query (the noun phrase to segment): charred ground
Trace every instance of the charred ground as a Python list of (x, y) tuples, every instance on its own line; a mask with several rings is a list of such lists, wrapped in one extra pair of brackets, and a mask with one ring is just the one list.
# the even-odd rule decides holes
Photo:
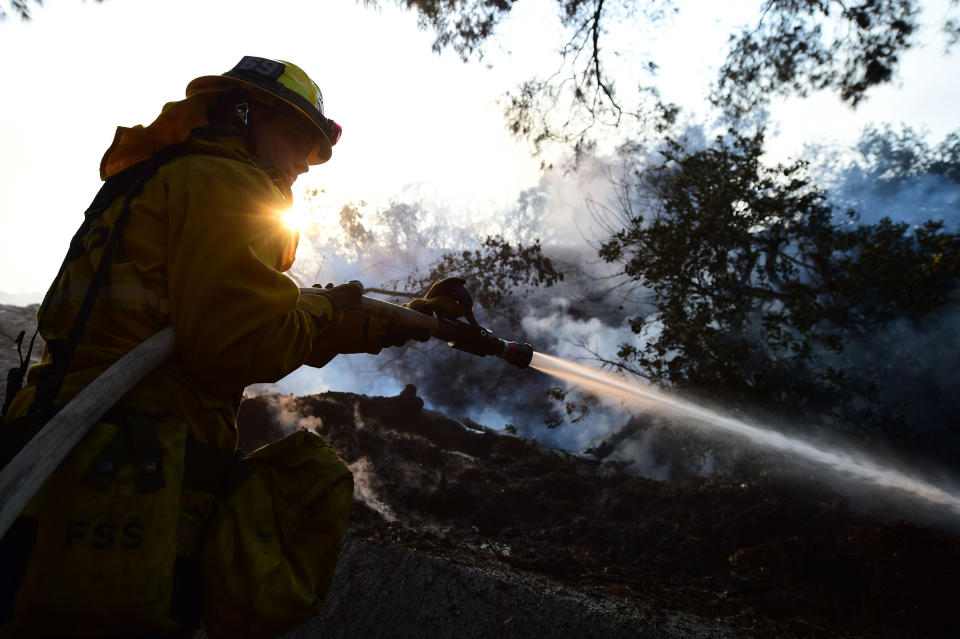
[[(264, 396), (247, 398), (239, 413), (241, 448), (249, 451), (298, 427), (312, 428), (326, 438), (355, 471), (357, 491), (348, 535), (357, 542), (402, 551), (408, 565), (420, 556), (435, 576), (437, 560), (511, 578), (544, 593), (544, 584), (583, 594), (585, 603), (605, 602), (613, 617), (626, 608), (641, 606), (649, 636), (717, 636), (724, 627), (736, 635), (764, 637), (960, 637), (960, 614), (955, 604), (955, 588), (960, 578), (960, 537), (941, 529), (855, 512), (846, 499), (809, 477), (767, 470), (744, 477), (708, 477), (668, 483), (632, 476), (622, 464), (601, 461), (610, 446), (598, 445), (592, 455), (571, 455), (469, 421), (426, 410), (412, 387), (396, 398), (372, 397), (334, 392), (304, 397)], [(36, 308), (3, 306), (0, 325), (11, 340), (21, 330), (31, 329)], [(704, 620), (673, 634), (657, 632), (656, 619), (680, 613)], [(8, 347), (2, 352), (4, 368), (18, 363), (16, 349)], [(523, 636), (516, 622), (503, 630), (503, 635)], [(536, 598), (516, 598), (515, 607), (534, 605)], [(371, 561), (380, 560), (364, 547), (357, 549)]]
[(601, 463), (597, 458), (547, 449), (537, 443), (426, 410), (410, 386), (400, 397), (384, 398), (332, 392), (304, 397), (264, 396), (246, 399), (240, 411), (241, 448), (251, 450), (297, 427), (309, 427), (325, 437), (354, 470), (357, 490), (348, 536), (378, 545), (405, 548), (460, 564), (539, 577), (593, 597), (642, 603), (650, 609), (691, 614), (749, 637), (960, 637), (960, 613), (955, 604), (955, 586), (960, 578), (960, 537), (941, 529), (854, 512), (846, 499), (808, 477), (775, 472), (755, 473), (749, 479), (722, 477), (696, 478), (683, 483), (660, 482), (629, 475), (622, 465)]

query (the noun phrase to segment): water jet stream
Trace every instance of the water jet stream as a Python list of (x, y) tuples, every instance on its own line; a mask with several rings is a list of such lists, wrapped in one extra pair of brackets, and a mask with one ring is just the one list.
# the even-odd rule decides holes
[(746, 439), (770, 449), (798, 455), (808, 460), (882, 487), (908, 494), (947, 508), (955, 514), (960, 515), (960, 497), (924, 481), (895, 470), (885, 468), (870, 460), (845, 453), (834, 452), (789, 436), (744, 422), (652, 388), (628, 382), (612, 374), (543, 353), (534, 352), (530, 366), (540, 371), (586, 388), (599, 394), (620, 399), (628, 403), (647, 405), (689, 417), (714, 429)]

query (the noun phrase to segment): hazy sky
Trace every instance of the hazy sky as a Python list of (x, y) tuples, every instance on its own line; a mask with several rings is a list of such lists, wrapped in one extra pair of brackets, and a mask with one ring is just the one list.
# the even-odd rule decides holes
[[(380, 10), (367, 9), (350, 0), (272, 1), (108, 0), (102, 4), (72, 0), (45, 0), (28, 25), (11, 18), (0, 24), (0, 52), (5, 100), (0, 101), (0, 220), (0, 302), (39, 302), (88, 203), (99, 187), (98, 165), (117, 125), (149, 124), (166, 101), (181, 99), (187, 82), (195, 76), (222, 73), (247, 54), (289, 60), (303, 67), (322, 87), (327, 113), (345, 127), (331, 163), (313, 169), (294, 186), (324, 189), (321, 211), (335, 212), (348, 200), (387, 201), (393, 197), (444, 200), (456, 210), (480, 210), (508, 206), (522, 189), (537, 184), (539, 161), (506, 132), (497, 98), (523, 78), (553, 69), (558, 44), (555, 1), (522, 1), (489, 48), (488, 63), (464, 65), (452, 52), (439, 56), (431, 52), (432, 34), (417, 30), (415, 15), (395, 9), (388, 0)], [(873, 91), (867, 104), (854, 114), (828, 95), (776, 105), (772, 115), (781, 122), (769, 144), (776, 154), (796, 153), (806, 141), (848, 143), (867, 122), (903, 121), (930, 131), (933, 140), (958, 127), (957, 109), (960, 99), (956, 57), (942, 58), (942, 40), (934, 29), (926, 29), (919, 39), (929, 47), (906, 56), (898, 84)], [(634, 59), (656, 59), (664, 97), (703, 113), (705, 88), (721, 58), (730, 26), (750, 20), (760, 0), (717, 3), (690, 1), (686, 10), (654, 33), (646, 33)], [(925, 16), (930, 21), (941, 18), (948, 0), (936, 0)], [(621, 29), (610, 37), (631, 40), (637, 31)]]

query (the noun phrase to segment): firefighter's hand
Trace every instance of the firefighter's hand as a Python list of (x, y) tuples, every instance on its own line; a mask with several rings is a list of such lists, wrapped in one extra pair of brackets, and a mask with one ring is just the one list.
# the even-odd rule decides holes
[(409, 308), (425, 314), (453, 320), (462, 317), (472, 315), (472, 301), (465, 287), (466, 281), (459, 277), (448, 277), (433, 284), (423, 298), (414, 299), (403, 305)]
[(381, 341), (383, 347), (392, 346), (404, 346), (408, 341), (413, 340), (424, 342), (428, 341), (431, 335), (427, 329), (410, 327), (395, 323), (388, 322), (384, 322)]
[(360, 307), (360, 299), (363, 293), (364, 288), (362, 283), (357, 280), (353, 280), (348, 283), (336, 286), (330, 283), (323, 287), (319, 284), (314, 284), (311, 288), (320, 289), (316, 292), (330, 300), (336, 310), (343, 311), (357, 309)]
[(322, 288), (318, 285), (314, 285), (318, 294), (328, 299), (334, 310), (331, 324), (332, 332), (331, 339), (335, 339), (334, 346), (339, 353), (366, 353), (377, 354), (386, 346), (401, 346), (410, 340), (427, 341), (431, 335), (424, 329), (411, 328), (386, 321), (378, 317), (367, 314), (360, 310), (360, 300), (364, 289), (361, 282), (354, 280), (347, 284), (336, 286), (329, 284)]

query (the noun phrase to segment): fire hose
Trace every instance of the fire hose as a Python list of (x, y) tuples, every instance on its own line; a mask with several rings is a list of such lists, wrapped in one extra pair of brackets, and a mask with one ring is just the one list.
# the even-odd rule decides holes
[[(160, 331), (126, 354), (90, 383), (62, 408), (20, 451), (0, 473), (0, 538), (6, 532), (46, 480), (74, 447), (111, 407), (136, 384), (173, 354), (175, 341), (172, 325)], [(527, 368), (534, 352), (529, 344), (503, 340), (476, 323), (471, 313), (468, 322), (447, 318), (439, 318), (364, 295), (361, 299), (361, 309), (366, 313), (391, 322), (414, 328), (426, 329), (432, 337), (447, 341), (450, 346), (478, 356), (496, 356), (520, 368)], [(301, 289), (302, 294), (317, 294), (319, 289)]]
[[(471, 312), (467, 314), (467, 321), (429, 315), (392, 303), (366, 296), (361, 296), (360, 308), (367, 314), (378, 317), (388, 322), (414, 328), (424, 329), (434, 338), (446, 341), (453, 348), (478, 356), (493, 356), (498, 357), (521, 369), (529, 366), (534, 352), (530, 344), (505, 340), (496, 336), (488, 329), (477, 324)], [(301, 294), (316, 294), (324, 289), (308, 288), (301, 288)]]

